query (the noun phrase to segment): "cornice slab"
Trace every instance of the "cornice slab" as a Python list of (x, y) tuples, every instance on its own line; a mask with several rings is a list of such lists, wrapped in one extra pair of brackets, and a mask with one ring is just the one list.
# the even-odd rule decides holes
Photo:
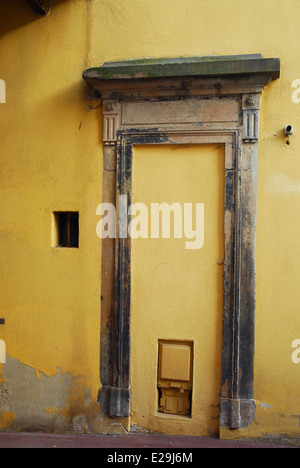
[(253, 55), (219, 56), (180, 58), (133, 60), (121, 62), (108, 62), (99, 67), (89, 69), (84, 71), (83, 76), (87, 83), (103, 97), (139, 97), (151, 95), (201, 95), (205, 91), (209, 90), (208, 94), (223, 94), (237, 92), (243, 93), (246, 89), (251, 92), (261, 92), (264, 86), (271, 81), (280, 77), (280, 58), (263, 58), (260, 53)]

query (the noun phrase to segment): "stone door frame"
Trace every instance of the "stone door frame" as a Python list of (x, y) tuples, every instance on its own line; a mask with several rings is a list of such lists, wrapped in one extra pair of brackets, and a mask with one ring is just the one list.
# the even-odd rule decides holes
[[(225, 247), (224, 276), (222, 373), (222, 385), (220, 409), (220, 426), (235, 429), (249, 426), (255, 417), (255, 405), (253, 391), (254, 364), (256, 243), (256, 212), (259, 121), (261, 94), (264, 88), (270, 81), (279, 77), (280, 64), (279, 59), (264, 59), (259, 55), (216, 58), (208, 63), (206, 59), (191, 60), (193, 67), (189, 69), (189, 59), (167, 62), (130, 62), (107, 64), (100, 68), (85, 71), (84, 76), (90, 87), (92, 96), (103, 99), (103, 133), (104, 155), (103, 178), (103, 202), (113, 203), (118, 208), (119, 195), (127, 195), (129, 205), (132, 197), (132, 170), (133, 150), (135, 145), (179, 144), (221, 144), (225, 146), (225, 195), (224, 218)], [(130, 365), (130, 347), (131, 239), (127, 238), (102, 239), (101, 340), (101, 358), (99, 402), (102, 412), (114, 417), (129, 417), (131, 408)]]

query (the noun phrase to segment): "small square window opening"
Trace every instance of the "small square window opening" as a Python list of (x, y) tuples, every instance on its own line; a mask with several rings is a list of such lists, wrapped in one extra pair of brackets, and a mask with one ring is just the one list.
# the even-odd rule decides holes
[(53, 215), (52, 238), (52, 247), (69, 248), (79, 248), (79, 212), (54, 212)]

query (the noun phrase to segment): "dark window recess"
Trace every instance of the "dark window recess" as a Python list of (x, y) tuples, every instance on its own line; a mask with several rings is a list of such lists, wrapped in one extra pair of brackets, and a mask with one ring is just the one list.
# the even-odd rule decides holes
[(57, 243), (58, 243), (57, 247), (74, 248), (79, 248), (79, 212), (54, 212), (57, 230)]

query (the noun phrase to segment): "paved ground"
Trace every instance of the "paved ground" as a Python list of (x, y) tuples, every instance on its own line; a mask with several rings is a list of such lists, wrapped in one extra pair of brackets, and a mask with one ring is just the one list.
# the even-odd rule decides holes
[[(225, 441), (221, 441), (216, 438), (177, 436), (131, 434), (123, 436), (102, 436), (80, 435), (62, 435), (38, 433), (0, 433), (0, 448), (92, 448), (113, 449), (134, 449), (138, 448), (145, 449), (181, 449), (185, 450), (189, 449), (206, 448), (300, 448), (300, 446), (296, 447), (290, 444), (284, 445), (277, 443), (246, 441), (237, 442)], [(114, 450), (110, 451), (114, 454)]]

